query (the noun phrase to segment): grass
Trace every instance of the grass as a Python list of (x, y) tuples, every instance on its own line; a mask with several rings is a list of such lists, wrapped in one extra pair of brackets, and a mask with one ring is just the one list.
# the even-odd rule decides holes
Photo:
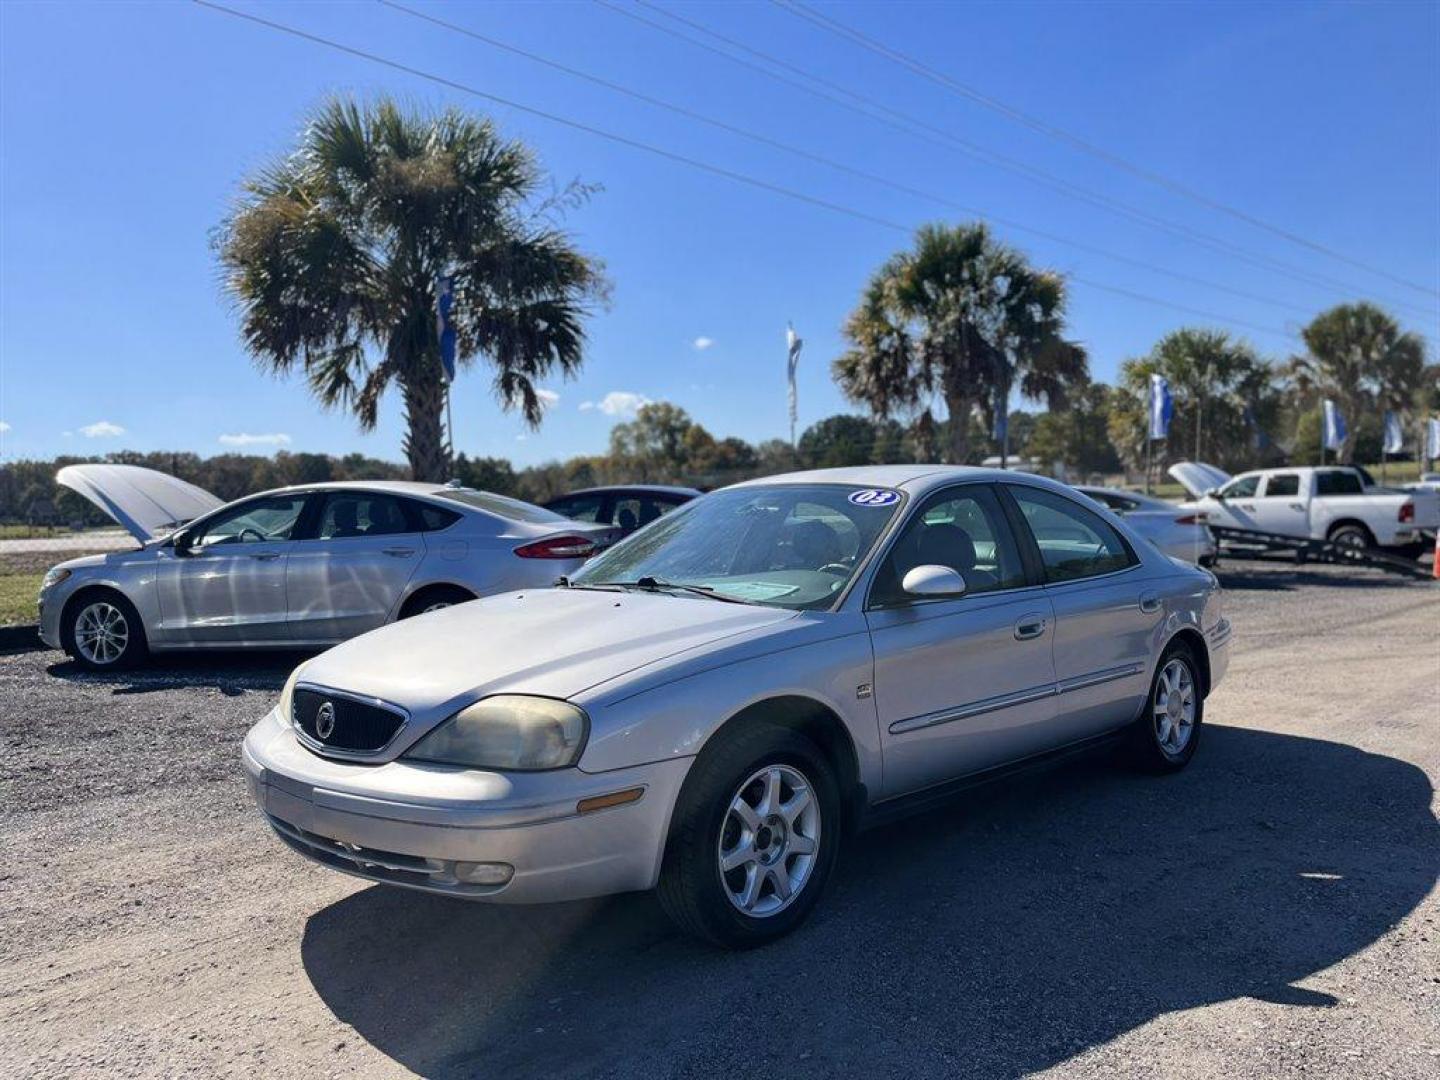
[(19, 572), (15, 573), (0, 573), (0, 626), (33, 624), (37, 617), (36, 605), (43, 572)]

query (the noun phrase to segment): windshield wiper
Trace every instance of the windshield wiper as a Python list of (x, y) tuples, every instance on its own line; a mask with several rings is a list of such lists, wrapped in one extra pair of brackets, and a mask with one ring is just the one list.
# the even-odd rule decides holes
[(710, 586), (667, 582), (649, 575), (645, 575), (632, 582), (605, 582), (596, 584), (656, 591), (672, 590), (729, 603), (748, 604), (747, 601), (720, 592)]

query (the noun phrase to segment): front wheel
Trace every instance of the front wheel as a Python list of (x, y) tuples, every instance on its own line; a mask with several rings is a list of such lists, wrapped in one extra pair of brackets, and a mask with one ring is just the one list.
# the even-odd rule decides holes
[(137, 611), (125, 598), (116, 593), (105, 591), (83, 595), (69, 604), (62, 620), (62, 643), (65, 651), (84, 668), (97, 671), (127, 668), (141, 662), (148, 653), (144, 629)]
[(720, 736), (699, 757), (682, 791), (666, 851), (658, 895), (670, 917), (685, 931), (727, 948), (747, 948), (769, 943), (796, 928), (817, 902), (835, 863), (842, 831), (839, 789), (830, 760), (811, 739), (785, 728), (759, 722)]

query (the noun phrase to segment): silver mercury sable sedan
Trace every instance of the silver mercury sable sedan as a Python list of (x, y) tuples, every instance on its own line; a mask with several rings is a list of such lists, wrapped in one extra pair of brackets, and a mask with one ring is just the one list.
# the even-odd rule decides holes
[(759, 945), (795, 928), (820, 897), (846, 831), (926, 804), (999, 771), (1120, 737), (1143, 764), (1161, 772), (1182, 768), (1197, 750), (1205, 697), (1226, 670), (1230, 629), (1213, 574), (1169, 559), (1096, 504), (1045, 478), (991, 470), (917, 465), (814, 471), (752, 481), (709, 494), (663, 517), (591, 561), (561, 586), (496, 595), (367, 633), (305, 663), (291, 677), (276, 708), (250, 730), (242, 754), (256, 800), (281, 840), (310, 859), (363, 878), (471, 899), (517, 903), (561, 900), (653, 888), (681, 927), (726, 947)]

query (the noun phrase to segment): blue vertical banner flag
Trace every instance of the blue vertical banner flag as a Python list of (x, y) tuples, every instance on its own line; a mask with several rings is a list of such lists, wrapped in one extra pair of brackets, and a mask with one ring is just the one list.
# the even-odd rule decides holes
[(1348, 434), (1348, 429), (1344, 418), (1334, 401), (1327, 399), (1323, 401), (1323, 416), (1324, 420), (1323, 439), (1324, 448), (1328, 450), (1339, 450), (1343, 445)]
[(1387, 411), (1384, 415), (1384, 434), (1382, 446), (1383, 454), (1397, 454), (1403, 449), (1404, 438), (1400, 418), (1395, 412)]
[(1262, 428), (1252, 407), (1246, 405), (1243, 411), (1243, 419), (1252, 432), (1250, 439), (1252, 447), (1257, 450), (1267, 449), (1270, 445), (1270, 439), (1266, 431)]
[(437, 285), (436, 331), (439, 344), (441, 361), (447, 384), (453, 384), (456, 372), (456, 334), (453, 318), (454, 295), (453, 290), (453, 279), (447, 275), (439, 278)]
[(1151, 440), (1166, 439), (1173, 414), (1173, 401), (1166, 378), (1158, 374), (1151, 374), (1149, 402), (1149, 436)]
[(998, 387), (995, 392), (994, 416), (992, 436), (994, 441), (1003, 448), (1008, 434), (1008, 394), (1004, 388)]
[(1440, 458), (1440, 418), (1433, 417), (1428, 420), (1426, 446), (1426, 455), (1430, 460)]

